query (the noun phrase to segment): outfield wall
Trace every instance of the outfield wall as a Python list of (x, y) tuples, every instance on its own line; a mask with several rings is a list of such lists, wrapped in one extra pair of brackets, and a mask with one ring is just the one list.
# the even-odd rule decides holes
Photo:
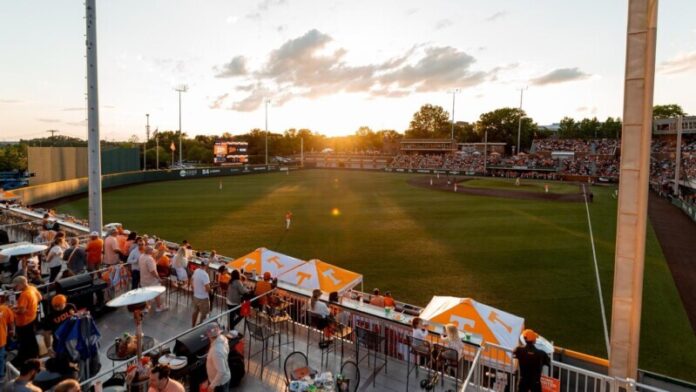
[[(240, 175), (285, 170), (289, 168), (282, 168), (277, 165), (257, 165), (242, 167), (216, 167), (174, 170), (144, 171), (136, 171), (104, 175), (102, 177), (102, 188), (106, 189), (121, 186), (152, 182), (185, 179)], [(21, 198), (23, 205), (34, 205), (70, 196), (86, 193), (88, 189), (88, 177), (83, 177), (74, 179), (20, 188), (12, 191)]]

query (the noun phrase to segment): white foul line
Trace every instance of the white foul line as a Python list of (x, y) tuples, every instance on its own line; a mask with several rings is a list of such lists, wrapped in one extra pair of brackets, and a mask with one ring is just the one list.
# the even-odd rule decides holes
[(588, 225), (591, 242), (592, 251), (598, 292), (602, 318), (605, 342), (608, 356), (610, 355), (610, 344), (609, 337), (606, 314), (604, 304), (600, 278), (595, 247), (595, 246), (591, 221), (585, 185), (583, 183), (583, 193), (587, 216)]

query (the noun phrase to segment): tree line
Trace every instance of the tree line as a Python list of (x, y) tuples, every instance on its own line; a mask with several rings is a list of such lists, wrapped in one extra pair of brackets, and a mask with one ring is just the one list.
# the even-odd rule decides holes
[[(505, 107), (481, 114), (475, 123), (457, 121), (453, 125), (449, 113), (441, 106), (426, 104), (413, 114), (408, 128), (403, 133), (390, 129), (375, 130), (363, 125), (353, 135), (329, 137), (306, 128), (299, 129), (291, 128), (281, 133), (268, 131), (268, 157), (298, 155), (302, 147), (307, 152), (319, 152), (328, 148), (336, 152), (398, 152), (398, 143), (403, 138), (449, 138), (453, 136), (457, 141), (466, 143), (483, 142), (486, 134), (489, 142), (505, 142), (510, 153), (516, 145), (518, 129), (521, 120), (520, 144), (522, 150), (529, 150), (533, 140), (550, 137), (590, 139), (597, 138), (620, 138), (622, 124), (620, 119), (609, 117), (602, 122), (595, 117), (576, 120), (567, 116), (560, 120), (557, 132), (540, 126), (521, 109)], [(185, 132), (182, 142), (184, 161), (208, 164), (213, 163), (213, 147), (216, 141), (243, 141), (249, 144), (250, 163), (263, 163), (265, 159), (266, 133), (257, 127), (246, 133), (235, 135), (226, 132), (220, 135), (198, 135), (190, 139)], [(27, 146), (86, 146), (86, 140), (59, 135), (22, 141), (17, 144), (0, 146), (0, 171), (27, 170)], [(159, 157), (159, 168), (168, 167), (172, 160), (178, 161), (179, 138), (177, 131), (160, 131), (146, 142), (148, 168), (155, 168)], [(653, 111), (655, 118), (668, 118), (686, 114), (678, 104), (656, 105)], [(126, 142), (102, 142), (102, 148), (122, 147), (143, 149), (143, 144), (139, 143), (137, 137), (132, 137)]]

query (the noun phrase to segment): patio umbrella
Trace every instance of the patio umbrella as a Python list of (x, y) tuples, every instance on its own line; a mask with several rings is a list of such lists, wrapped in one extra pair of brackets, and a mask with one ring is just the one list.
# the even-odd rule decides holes
[(21, 245), (14, 247), (3, 249), (0, 254), (4, 256), (19, 256), (24, 255), (31, 254), (43, 251), (47, 249), (47, 245), (25, 244), (26, 245)]
[[(143, 304), (148, 301), (152, 300), (166, 291), (165, 286), (152, 286), (131, 290), (111, 300), (107, 304), (108, 307), (119, 307)], [(143, 337), (142, 324), (142, 314), (140, 306), (133, 309), (129, 308), (129, 311), (133, 311), (136, 328), (137, 355), (138, 363), (139, 365), (142, 353), (142, 341)]]

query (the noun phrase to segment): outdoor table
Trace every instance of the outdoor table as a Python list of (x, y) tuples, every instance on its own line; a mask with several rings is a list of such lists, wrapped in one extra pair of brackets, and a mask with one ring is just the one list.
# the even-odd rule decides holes
[[(310, 386), (314, 386), (316, 391), (324, 391), (331, 392), (335, 391), (335, 381), (331, 372), (318, 373), (316, 370), (306, 367), (302, 368), (296, 369), (291, 373), (291, 381), (288, 390), (292, 392), (303, 390), (307, 390), (306, 388)], [(330, 381), (326, 382), (322, 380), (320, 381), (321, 376), (326, 376), (327, 374)]]
[[(108, 348), (106, 355), (108, 359), (112, 360), (112, 366), (114, 361), (124, 361), (129, 360), (135, 357), (136, 355), (135, 353), (129, 354), (123, 357), (118, 355), (117, 351), (116, 342)], [(143, 351), (150, 349), (155, 346), (155, 338), (148, 336), (143, 336), (142, 341), (142, 347)]]

